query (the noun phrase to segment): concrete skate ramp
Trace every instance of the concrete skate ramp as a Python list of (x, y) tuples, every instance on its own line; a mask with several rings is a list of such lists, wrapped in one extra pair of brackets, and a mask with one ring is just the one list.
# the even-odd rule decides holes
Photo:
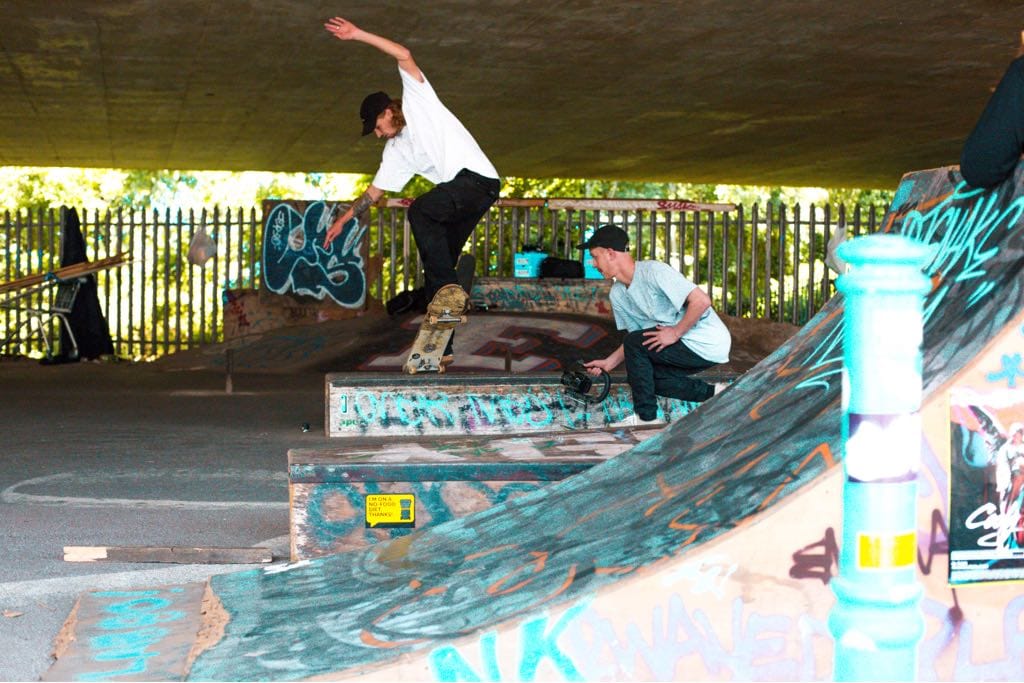
[[(223, 631), (208, 632), (188, 677), (196, 680), (295, 679), (318, 676), (456, 680), (613, 679), (829, 679), (832, 644), (825, 626), (839, 529), (842, 301), (838, 296), (795, 337), (725, 391), (657, 437), (589, 471), (487, 511), (363, 551), (277, 568), (214, 577), (207, 612), (220, 614)], [(942, 403), (942, 389), (999, 335), (1017, 331), (1022, 303), (1022, 171), (993, 192), (967, 191), (955, 170), (943, 169), (910, 174), (903, 179), (884, 227), (938, 245), (929, 272), (935, 283), (926, 305), (924, 369), (927, 411)], [(924, 678), (1020, 678), (1018, 619), (1024, 609), (1018, 588), (1000, 585), (998, 595), (982, 586), (950, 599), (941, 563), (945, 490), (940, 435), (927, 437), (921, 496), (937, 506), (919, 536), (922, 570), (930, 582), (923, 608), (928, 622), (921, 657)]]

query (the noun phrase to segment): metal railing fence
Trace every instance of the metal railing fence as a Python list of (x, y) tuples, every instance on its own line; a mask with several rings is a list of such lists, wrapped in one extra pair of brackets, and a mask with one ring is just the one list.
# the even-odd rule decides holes
[[(852, 236), (877, 230), (885, 208), (818, 207), (704, 204), (672, 200), (500, 199), (478, 225), (465, 248), (477, 257), (477, 276), (512, 277), (514, 256), (528, 245), (562, 258), (580, 258), (574, 246), (582, 241), (586, 229), (613, 222), (629, 232), (634, 257), (667, 261), (709, 293), (716, 308), (728, 315), (804, 323), (833, 295), (833, 275), (825, 264), (829, 235), (840, 225)], [(225, 290), (259, 288), (263, 220), (255, 208), (226, 210), (215, 208), (201, 211), (79, 212), (88, 258), (93, 261), (125, 252), (130, 263), (96, 274), (99, 294), (118, 356), (153, 358), (198, 345), (222, 341)], [(390, 199), (371, 209), (366, 237), (370, 259), (379, 262), (375, 278), (368, 282), (368, 295), (383, 301), (418, 284), (421, 278), (418, 256), (404, 212), (411, 200)], [(0, 281), (7, 282), (29, 274), (52, 271), (59, 266), (60, 234), (59, 210), (36, 212), (4, 212), (0, 217)], [(191, 266), (186, 259), (189, 243), (201, 227), (216, 240), (216, 253), (203, 267)], [(27, 335), (10, 340), (0, 353), (39, 355), (45, 347), (40, 339)], [(0, 341), (24, 321), (17, 310), (0, 309)]]

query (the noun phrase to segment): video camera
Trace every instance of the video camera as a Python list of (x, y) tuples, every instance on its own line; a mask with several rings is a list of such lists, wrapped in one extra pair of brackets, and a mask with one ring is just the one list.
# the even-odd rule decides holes
[(609, 374), (603, 370), (600, 371), (600, 379), (603, 386), (595, 396), (590, 393), (594, 385), (594, 378), (589, 374), (582, 361), (578, 361), (563, 372), (560, 382), (565, 388), (566, 395), (571, 399), (580, 403), (592, 405), (600, 403), (608, 396), (611, 384), (611, 379)]

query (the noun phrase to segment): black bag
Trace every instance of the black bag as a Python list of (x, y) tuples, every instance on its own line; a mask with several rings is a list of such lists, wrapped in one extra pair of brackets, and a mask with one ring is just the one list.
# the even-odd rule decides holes
[(550, 256), (541, 261), (539, 269), (539, 278), (584, 278), (584, 266), (580, 261), (569, 259), (564, 259)]

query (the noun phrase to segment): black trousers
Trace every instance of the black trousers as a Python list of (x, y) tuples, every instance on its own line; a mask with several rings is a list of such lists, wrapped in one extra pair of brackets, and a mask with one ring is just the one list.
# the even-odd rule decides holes
[(463, 169), (450, 181), (436, 185), (433, 189), (417, 198), (409, 207), (407, 214), (423, 267), (428, 301), (443, 285), (457, 283), (455, 267), (459, 255), (476, 225), (499, 196), (500, 182)]
[(642, 420), (651, 420), (657, 416), (656, 396), (664, 396), (689, 401), (702, 402), (714, 395), (714, 388), (711, 384), (689, 375), (717, 364), (701, 357), (680, 341), (656, 352), (643, 345), (644, 330), (627, 333), (623, 342), (628, 382), (632, 391), (635, 412)]
[[(500, 189), (500, 180), (485, 177), (464, 168), (450, 181), (439, 184), (416, 199), (409, 207), (407, 214), (423, 268), (428, 302), (443, 285), (458, 283), (455, 268), (458, 257), (478, 222), (498, 198)], [(448, 355), (453, 351), (451, 338), (443, 354)]]
[(1024, 150), (1024, 56), (1013, 61), (1007, 69), (965, 144), (961, 155), (961, 174), (968, 184), (974, 187), (991, 187), (1000, 183), (1012, 174)]

